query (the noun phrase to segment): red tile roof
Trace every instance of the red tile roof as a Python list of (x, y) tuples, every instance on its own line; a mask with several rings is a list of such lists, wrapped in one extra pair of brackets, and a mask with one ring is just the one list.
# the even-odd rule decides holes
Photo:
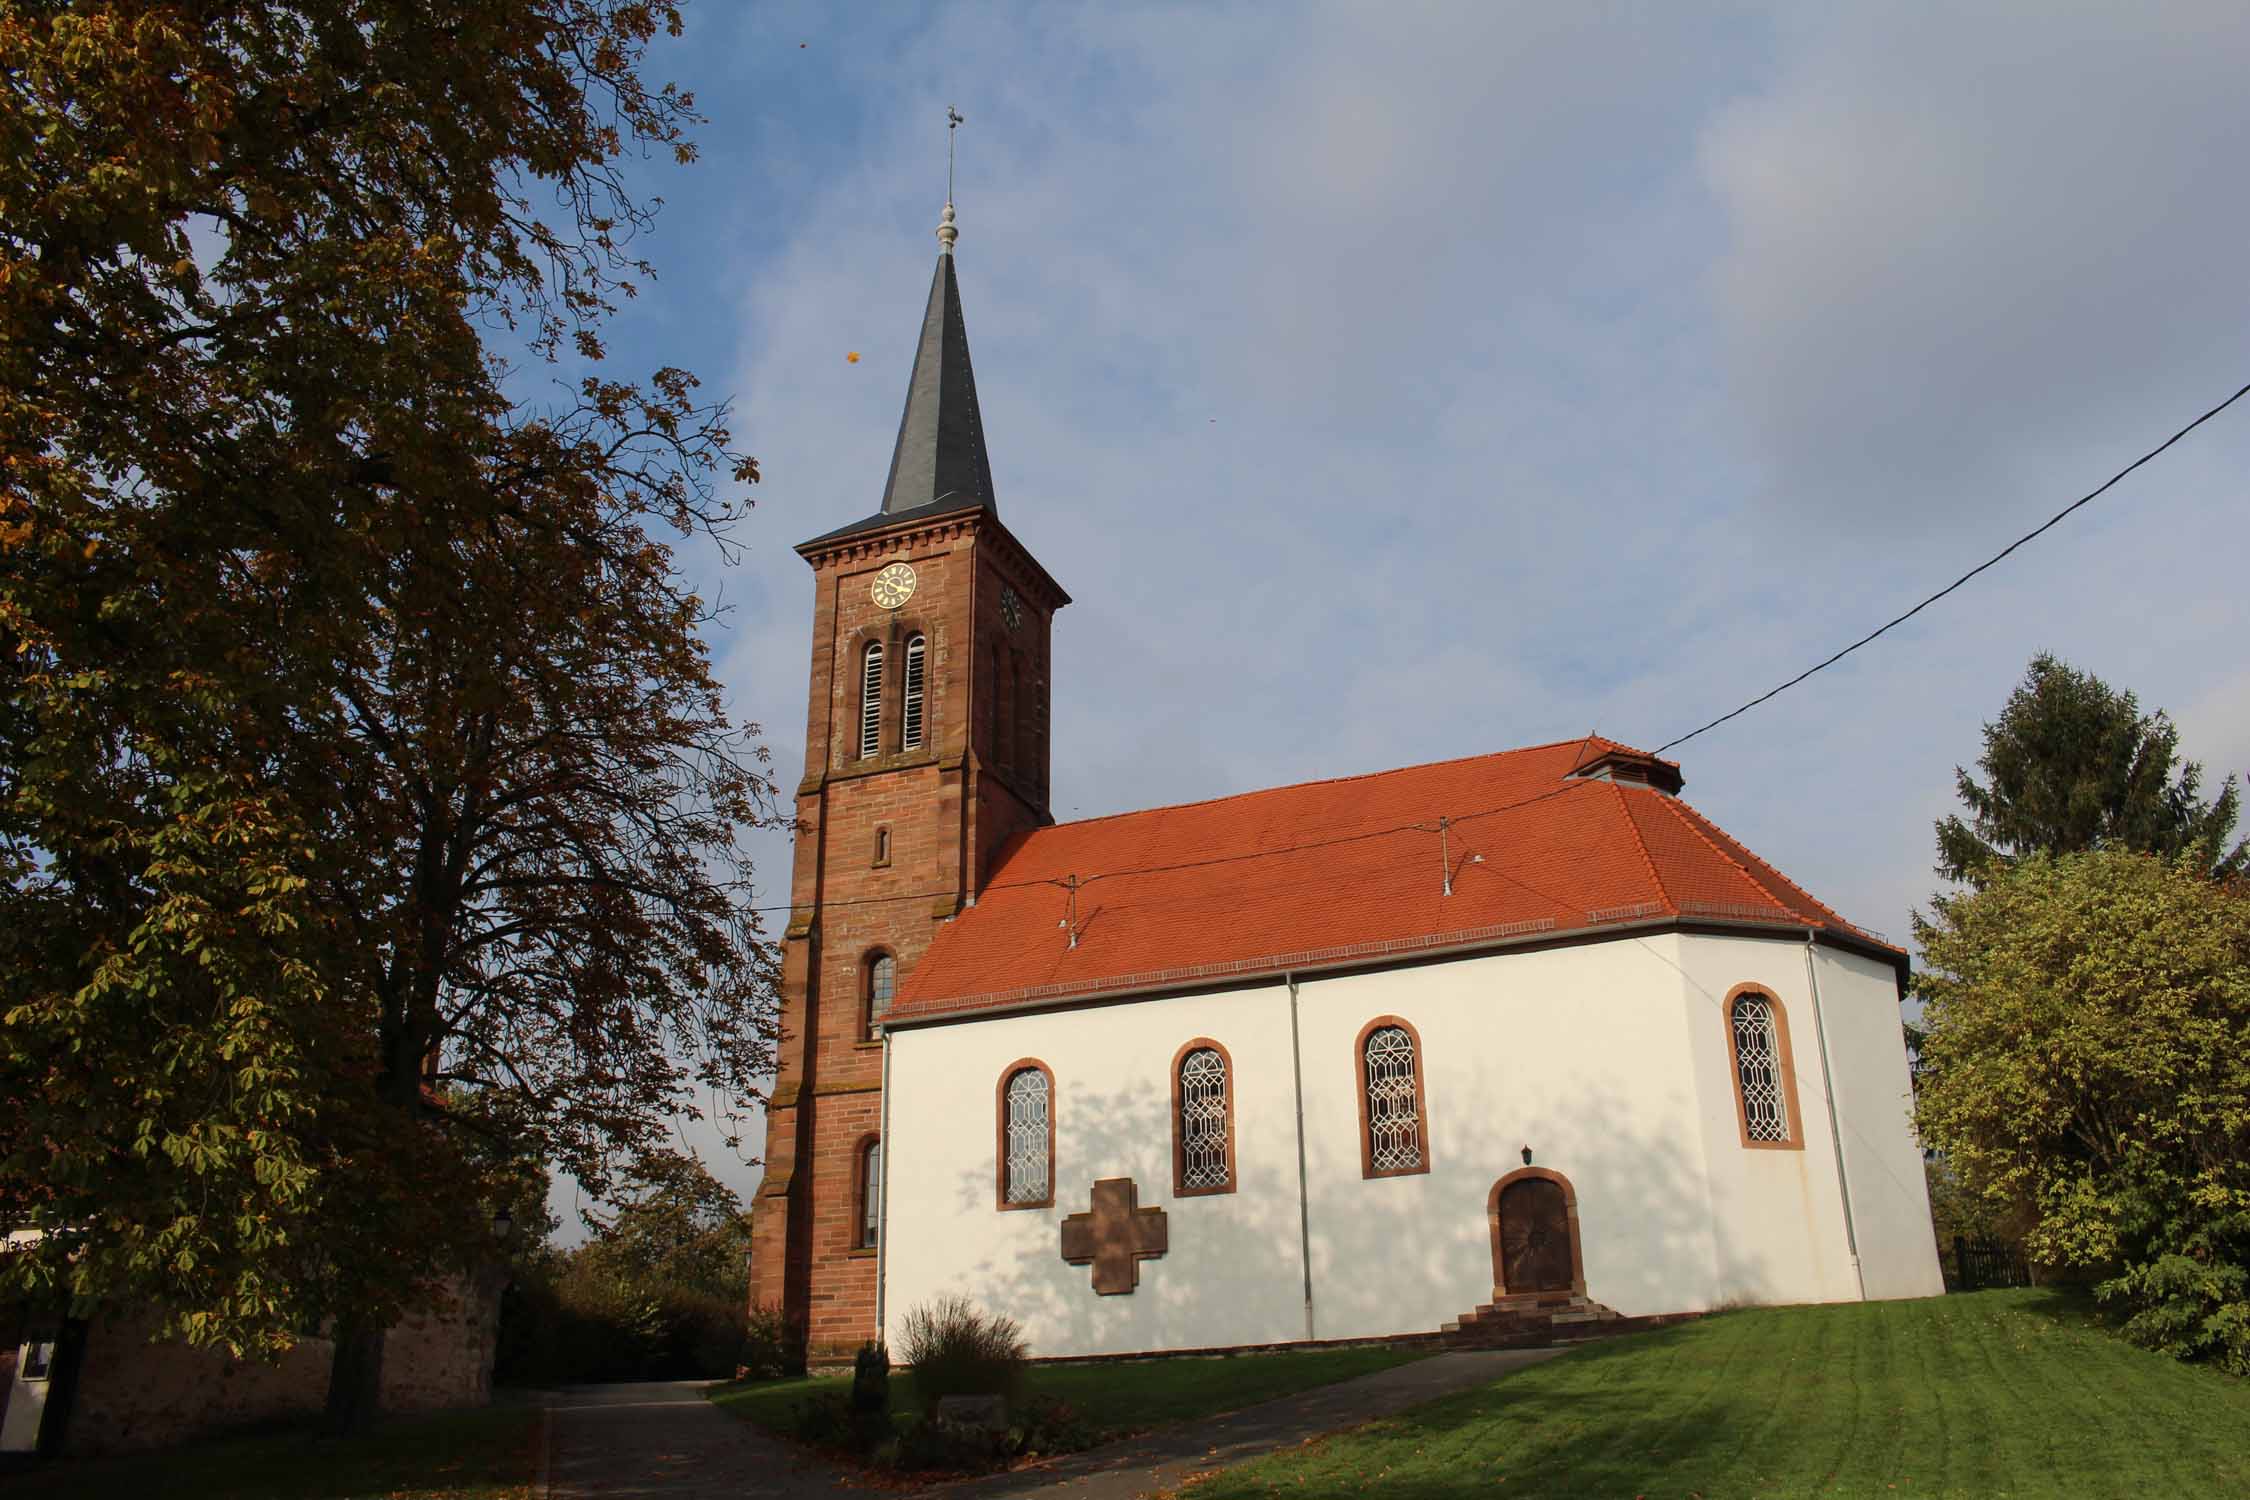
[[(1180, 986), (1388, 954), (1435, 950), (1642, 919), (1701, 917), (1825, 929), (1875, 943), (1677, 798), (1643, 786), (1571, 777), (1572, 768), (1630, 748), (1590, 738), (1045, 827), (1012, 842), (976, 904), (946, 924), (904, 984), (890, 1014), (894, 1022), (1118, 991)], [(1445, 858), (1453, 865), (1453, 895), (1443, 895)], [(1074, 878), (1077, 945), (1068, 940)]]

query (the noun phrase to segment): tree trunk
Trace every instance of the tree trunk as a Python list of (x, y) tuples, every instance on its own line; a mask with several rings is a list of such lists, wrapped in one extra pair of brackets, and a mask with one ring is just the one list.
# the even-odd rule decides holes
[(338, 1325), (323, 1427), (333, 1436), (365, 1431), (380, 1413), (385, 1328), (356, 1322)]

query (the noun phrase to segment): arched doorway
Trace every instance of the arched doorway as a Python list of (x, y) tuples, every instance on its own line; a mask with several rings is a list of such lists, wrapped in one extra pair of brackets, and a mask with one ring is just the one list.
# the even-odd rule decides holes
[(1509, 1173), (1494, 1183), (1487, 1200), (1493, 1259), (1494, 1299), (1539, 1293), (1585, 1297), (1586, 1291), (1575, 1192), (1565, 1176), (1543, 1168), (1526, 1167)]

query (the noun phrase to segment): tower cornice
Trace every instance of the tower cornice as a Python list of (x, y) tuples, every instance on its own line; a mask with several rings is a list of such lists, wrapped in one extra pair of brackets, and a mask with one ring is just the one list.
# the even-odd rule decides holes
[(1071, 603), (1071, 597), (992, 511), (979, 505), (922, 518), (903, 517), (893, 523), (827, 534), (798, 545), (795, 549), (816, 571), (847, 568), (916, 547), (928, 547), (967, 537), (990, 549), (1023, 588), (1040, 596), (1036, 602), (1050, 613)]

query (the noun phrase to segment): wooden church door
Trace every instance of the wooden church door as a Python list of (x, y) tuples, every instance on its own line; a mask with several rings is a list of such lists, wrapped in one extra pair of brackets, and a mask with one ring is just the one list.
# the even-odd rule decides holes
[(1510, 1294), (1572, 1290), (1574, 1281), (1571, 1233), (1564, 1191), (1555, 1181), (1541, 1177), (1525, 1177), (1507, 1185), (1498, 1197), (1498, 1245), (1502, 1284)]

